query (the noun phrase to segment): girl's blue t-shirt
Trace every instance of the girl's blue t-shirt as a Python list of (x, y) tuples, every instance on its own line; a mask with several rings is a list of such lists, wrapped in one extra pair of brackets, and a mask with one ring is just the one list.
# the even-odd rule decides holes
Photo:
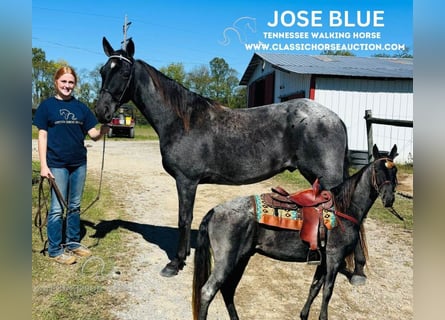
[(57, 167), (78, 166), (86, 164), (87, 158), (87, 150), (84, 144), (85, 137), (90, 129), (96, 126), (98, 122), (92, 111), (83, 103), (73, 97), (68, 101), (60, 100), (52, 97), (45, 100), (41, 103), (36, 111), (33, 121), (33, 125), (48, 132), (47, 151), (47, 161), (48, 167)]

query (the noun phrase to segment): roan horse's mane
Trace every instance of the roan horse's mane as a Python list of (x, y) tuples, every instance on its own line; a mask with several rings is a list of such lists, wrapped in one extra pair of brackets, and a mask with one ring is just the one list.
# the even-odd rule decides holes
[(155, 87), (167, 106), (171, 107), (182, 120), (186, 131), (190, 129), (192, 118), (197, 119), (211, 108), (213, 109), (218, 108), (222, 108), (223, 106), (217, 102), (191, 91), (182, 85), (162, 73), (153, 67), (141, 60), (138, 60), (147, 70), (152, 80)]

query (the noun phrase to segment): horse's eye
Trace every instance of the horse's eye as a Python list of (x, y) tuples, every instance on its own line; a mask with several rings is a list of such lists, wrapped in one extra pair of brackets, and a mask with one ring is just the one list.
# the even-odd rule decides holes
[(128, 70), (121, 70), (120, 72), (122, 76), (128, 78), (130, 75), (130, 71)]

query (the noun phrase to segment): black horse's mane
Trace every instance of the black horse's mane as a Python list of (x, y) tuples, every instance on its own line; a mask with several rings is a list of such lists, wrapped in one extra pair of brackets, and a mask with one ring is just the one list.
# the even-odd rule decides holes
[(223, 106), (214, 100), (207, 98), (188, 89), (182, 85), (148, 64), (142, 60), (138, 60), (148, 71), (156, 89), (160, 94), (166, 105), (170, 106), (183, 121), (185, 130), (189, 130), (192, 118), (196, 118), (209, 110), (209, 108), (222, 108)]
[(332, 194), (333, 192), (336, 210), (343, 212), (350, 206), (352, 201), (352, 197), (355, 191), (357, 185), (364, 173), (369, 167), (373, 163), (370, 163), (363, 167), (355, 174), (349, 177), (337, 186), (331, 189)]

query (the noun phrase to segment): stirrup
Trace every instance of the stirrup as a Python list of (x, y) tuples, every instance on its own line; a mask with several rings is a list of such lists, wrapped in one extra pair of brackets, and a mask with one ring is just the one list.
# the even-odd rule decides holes
[[(321, 264), (322, 254), (321, 256), (321, 252), (318, 248), (315, 250), (310, 250), (308, 251), (307, 260), (307, 264), (312, 265), (319, 265)], [(317, 255), (316, 257), (314, 256)]]

